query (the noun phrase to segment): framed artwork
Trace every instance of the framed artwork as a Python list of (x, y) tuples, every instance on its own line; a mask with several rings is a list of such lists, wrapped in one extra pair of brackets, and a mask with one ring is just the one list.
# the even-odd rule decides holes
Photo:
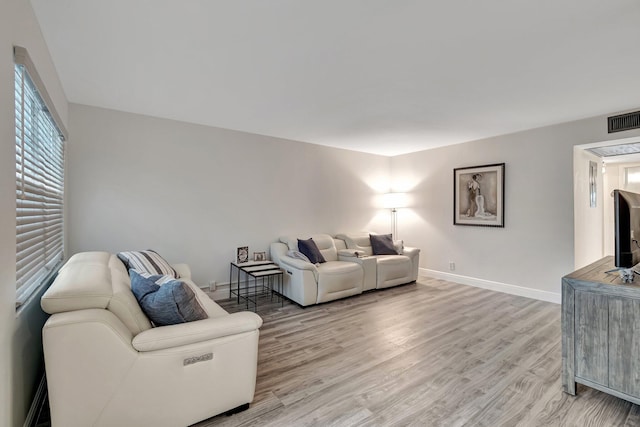
[(254, 261), (266, 261), (266, 252), (255, 252), (253, 253), (254, 257)]
[(238, 264), (248, 262), (249, 258), (248, 246), (244, 246), (242, 247), (238, 247), (237, 250), (237, 255), (236, 260)]
[(491, 227), (504, 227), (504, 199), (505, 177), (505, 163), (495, 164), (454, 169), (454, 225), (461, 225)]

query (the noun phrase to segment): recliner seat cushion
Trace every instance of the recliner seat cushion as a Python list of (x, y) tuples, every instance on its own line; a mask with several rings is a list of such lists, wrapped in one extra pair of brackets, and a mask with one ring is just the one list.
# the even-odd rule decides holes
[(318, 280), (318, 302), (323, 302), (336, 298), (331, 295), (341, 295), (341, 297), (357, 294), (362, 292), (362, 283), (363, 271), (360, 265), (356, 263), (337, 261), (328, 261), (317, 266), (319, 275)]
[(386, 282), (392, 280), (409, 278), (411, 271), (411, 261), (407, 256), (401, 255), (381, 255), (377, 256), (378, 285), (382, 285)]
[(358, 264), (339, 261), (329, 261), (317, 267), (319, 274), (324, 275), (341, 275), (350, 272), (356, 271), (360, 271), (362, 269)]
[(376, 257), (378, 265), (388, 266), (390, 267), (394, 265), (402, 265), (410, 263), (410, 259), (404, 255), (380, 255)]

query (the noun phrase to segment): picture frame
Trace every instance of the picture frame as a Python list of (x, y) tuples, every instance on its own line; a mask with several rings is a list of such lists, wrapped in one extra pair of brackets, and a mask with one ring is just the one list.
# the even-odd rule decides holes
[(236, 261), (238, 264), (245, 263), (249, 261), (249, 255), (248, 246), (241, 246), (243, 247), (238, 247), (236, 253)]
[(505, 184), (505, 163), (458, 168), (454, 168), (454, 206), (453, 211), (454, 225), (489, 227), (504, 227), (504, 214), (505, 206), (504, 202)]
[(589, 192), (590, 208), (597, 208), (597, 174), (598, 164), (593, 161), (589, 161)]
[(254, 261), (266, 261), (266, 252), (255, 252), (253, 253), (254, 259)]

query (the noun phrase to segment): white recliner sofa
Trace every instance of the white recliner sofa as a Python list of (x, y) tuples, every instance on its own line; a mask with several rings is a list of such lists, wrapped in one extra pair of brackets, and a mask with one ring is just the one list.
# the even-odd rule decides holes
[(346, 249), (344, 241), (335, 239), (327, 234), (315, 234), (310, 236), (327, 262), (316, 265), (311, 263), (288, 255), (288, 251), (298, 251), (297, 237), (281, 237), (279, 241), (271, 244), (270, 249), (271, 257), (285, 272), (284, 276), (283, 293), (286, 297), (303, 306), (326, 302), (362, 293), (364, 272), (361, 266), (356, 263), (339, 259), (338, 251)]
[(356, 233), (342, 233), (335, 236), (346, 243), (347, 251), (341, 251), (341, 258), (345, 260), (347, 256), (355, 257), (354, 261), (362, 264), (365, 270), (365, 282), (363, 286), (363, 290), (380, 289), (410, 283), (416, 281), (418, 276), (420, 248), (403, 247), (400, 241), (396, 248), (401, 252), (397, 255), (373, 255), (370, 239), (370, 232), (358, 232)]
[(153, 327), (141, 309), (130, 288), (129, 275), (124, 265), (115, 255), (105, 252), (87, 252), (74, 255), (61, 269), (55, 281), (42, 297), (41, 306), (50, 316), (43, 329), (43, 343), (52, 423), (53, 427), (120, 426), (186, 426), (222, 413), (247, 406), (253, 400), (256, 380), (259, 329), (263, 320), (254, 313), (244, 312), (229, 314), (190, 281), (190, 269), (184, 264), (174, 266), (181, 278), (194, 292), (199, 303), (208, 315), (207, 319), (167, 326)]

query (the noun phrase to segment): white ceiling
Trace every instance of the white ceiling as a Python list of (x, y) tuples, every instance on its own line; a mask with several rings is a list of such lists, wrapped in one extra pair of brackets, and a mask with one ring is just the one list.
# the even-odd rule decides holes
[(69, 102), (73, 102), (383, 155), (395, 155), (599, 115), (640, 108), (640, 0), (628, 0), (230, 0), (31, 0)]

